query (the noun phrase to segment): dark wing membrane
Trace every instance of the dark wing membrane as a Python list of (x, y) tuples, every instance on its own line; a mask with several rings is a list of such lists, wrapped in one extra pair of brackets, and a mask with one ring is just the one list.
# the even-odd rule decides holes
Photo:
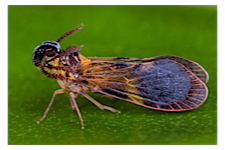
[(137, 58), (119, 57), (104, 57), (100, 58), (96, 57), (88, 57), (92, 60), (97, 60), (102, 59), (106, 61), (114, 61), (131, 62), (140, 62), (138, 63), (147, 62), (152, 62), (157, 60), (168, 59), (175, 61), (181, 64), (191, 71), (200, 79), (205, 83), (207, 83), (209, 77), (208, 74), (202, 66), (195, 62), (181, 57), (168, 55), (162, 55), (164, 56), (160, 56), (149, 58)]
[(81, 84), (91, 89), (92, 91), (116, 98), (122, 99), (142, 106), (158, 110), (167, 111), (183, 111), (193, 109), (201, 105), (205, 100), (207, 96), (207, 88), (202, 80), (198, 78), (195, 74), (186, 67), (177, 61), (170, 59), (163, 58), (152, 61), (139, 63), (134, 61), (118, 62), (107, 60), (108, 61), (101, 60), (93, 60), (84, 66), (85, 69), (82, 75), (86, 83), (82, 82)]
[(208, 73), (206, 72), (204, 68), (197, 63), (193, 61), (180, 57), (175, 56), (171, 56), (165, 55), (166, 56), (161, 56), (155, 57), (155, 60), (168, 59), (175, 61), (185, 66), (185, 67), (191, 71), (200, 79), (205, 83), (207, 83), (209, 76), (208, 78)]

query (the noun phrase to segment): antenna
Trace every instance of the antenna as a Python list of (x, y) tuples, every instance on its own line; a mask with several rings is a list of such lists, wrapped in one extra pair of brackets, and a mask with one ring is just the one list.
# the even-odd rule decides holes
[(78, 31), (79, 30), (83, 27), (83, 24), (80, 25), (80, 26), (72, 30), (67, 32), (64, 34), (59, 38), (58, 38), (56, 42), (59, 42), (66, 37), (74, 32)]

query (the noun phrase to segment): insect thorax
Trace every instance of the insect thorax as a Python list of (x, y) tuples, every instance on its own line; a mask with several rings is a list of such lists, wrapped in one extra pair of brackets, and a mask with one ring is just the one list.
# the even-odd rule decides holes
[(79, 57), (79, 53), (78, 52), (75, 52), (67, 54), (61, 56), (60, 59), (61, 66), (62, 65), (66, 67), (73, 68), (77, 67), (80, 63), (80, 61), (81, 61)]
[(52, 77), (56, 79), (73, 79), (77, 77), (77, 74), (74, 72), (77, 72), (77, 68), (79, 65), (81, 61), (80, 62), (79, 54), (78, 52), (68, 53), (66, 52), (68, 51), (65, 51), (54, 57), (49, 59), (50, 60), (45, 59), (47, 60), (43, 63), (43, 68), (41, 71), (48, 75), (50, 77)]

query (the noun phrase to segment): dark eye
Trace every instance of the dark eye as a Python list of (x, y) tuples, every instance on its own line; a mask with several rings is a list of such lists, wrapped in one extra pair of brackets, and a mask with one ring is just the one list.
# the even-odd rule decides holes
[(55, 51), (50, 48), (51, 49), (46, 49), (45, 54), (46, 56), (51, 57), (55, 55)]

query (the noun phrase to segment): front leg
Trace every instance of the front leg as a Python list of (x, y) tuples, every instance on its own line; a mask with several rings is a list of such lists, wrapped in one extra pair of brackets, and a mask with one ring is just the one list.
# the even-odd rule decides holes
[(63, 89), (58, 89), (60, 90), (56, 90), (53, 95), (48, 107), (47, 108), (42, 118), (41, 118), (36, 122), (38, 123), (42, 121), (46, 116), (48, 113), (54, 101), (55, 97), (57, 94), (66, 93), (67, 91)]

